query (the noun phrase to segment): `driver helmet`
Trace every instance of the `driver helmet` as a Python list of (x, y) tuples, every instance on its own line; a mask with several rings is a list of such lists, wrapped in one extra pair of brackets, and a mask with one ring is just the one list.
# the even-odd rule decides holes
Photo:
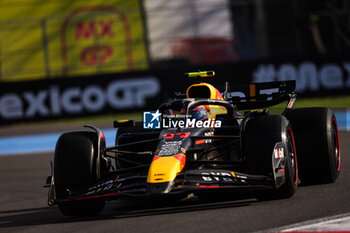
[(192, 109), (189, 113), (189, 115), (190, 115), (197, 120), (207, 120), (209, 117), (209, 113), (207, 109), (202, 105), (200, 105)]

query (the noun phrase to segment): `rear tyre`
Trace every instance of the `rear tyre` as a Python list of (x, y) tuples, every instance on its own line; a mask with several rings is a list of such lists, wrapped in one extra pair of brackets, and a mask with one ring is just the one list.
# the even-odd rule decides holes
[(282, 142), (284, 146), (285, 155), (285, 183), (278, 188), (272, 191), (264, 191), (257, 194), (257, 199), (272, 199), (289, 198), (295, 194), (298, 182), (298, 172), (296, 154), (293, 138), (293, 134), (287, 119), (280, 115), (272, 115), (270, 116), (262, 116), (249, 120), (246, 126), (243, 137), (244, 145), (243, 145), (246, 157), (247, 165), (249, 174), (272, 176), (272, 158), (275, 145), (279, 142)]
[(311, 184), (330, 183), (336, 180), (340, 172), (340, 160), (341, 162), (339, 136), (336, 119), (332, 111), (328, 108), (302, 108), (300, 109), (290, 110), (284, 115), (289, 119), (294, 131), (296, 147), (298, 152), (299, 166), (301, 180), (303, 184)]
[[(54, 160), (54, 174), (56, 198), (59, 200), (69, 197), (69, 193), (79, 192), (83, 192), (91, 185), (97, 182), (97, 181), (100, 176), (100, 170), (97, 166), (98, 145), (97, 144), (97, 134), (93, 132), (83, 131), (64, 133), (58, 140), (56, 146)], [(70, 216), (91, 216), (98, 215), (102, 210), (105, 204), (103, 200), (88, 200), (90, 201), (67, 202), (58, 204), (59, 209), (61, 210), (62, 214)]]

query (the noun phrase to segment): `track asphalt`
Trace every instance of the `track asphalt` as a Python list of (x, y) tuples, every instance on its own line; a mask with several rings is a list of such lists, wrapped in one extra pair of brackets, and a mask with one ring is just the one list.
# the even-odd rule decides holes
[(50, 172), (50, 161), (53, 157), (53, 153), (32, 154), (0, 157), (0, 232), (33, 232), (37, 233), (44, 232), (56, 233), (73, 232), (93, 233), (100, 232), (200, 232), (254, 232), (258, 231), (267, 232), (272, 229), (304, 221), (342, 214), (350, 213), (350, 132), (340, 132), (342, 159), (342, 172), (336, 183), (319, 185), (299, 187), (297, 192), (291, 199), (258, 202), (254, 199), (235, 198), (235, 200), (225, 200), (218, 196), (214, 196), (212, 200), (200, 202), (194, 198), (179, 202), (159, 202), (147, 203), (140, 201), (130, 201), (126, 202), (118, 201), (108, 202), (105, 209), (99, 217), (86, 219), (65, 217), (61, 215), (57, 207), (47, 207), (47, 189), (41, 188)]

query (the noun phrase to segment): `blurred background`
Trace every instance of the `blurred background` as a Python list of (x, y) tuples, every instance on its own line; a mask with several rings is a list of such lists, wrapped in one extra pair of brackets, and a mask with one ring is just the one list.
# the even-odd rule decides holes
[[(121, 113), (154, 109), (175, 91), (184, 91), (187, 84), (183, 77), (184, 72), (202, 70), (215, 70), (217, 74), (216, 82), (229, 81), (232, 85), (256, 82), (297, 80), (297, 92), (300, 97), (329, 97), (327, 104), (345, 108), (350, 104), (350, 0), (179, 0), (175, 1), (159, 0), (93, 0), (89, 1), (23, 0), (1, 0), (0, 6), (0, 121), (2, 125), (25, 122)], [(315, 103), (325, 104), (322, 100)]]
[[(218, 222), (225, 231), (256, 231), (307, 220), (341, 214), (349, 210), (349, 159), (350, 106), (350, 0), (0, 0), (0, 232), (54, 232), (68, 232), (78, 229), (82, 232), (115, 232), (115, 229), (137, 231), (136, 224), (145, 229), (170, 230), (177, 231), (180, 227), (187, 232), (221, 228), (211, 223)], [(184, 92), (191, 81), (184, 78), (184, 72), (215, 70), (216, 76), (205, 81), (211, 82), (222, 91), (226, 80), (231, 84), (231, 91), (239, 91), (240, 97), (246, 93), (238, 86), (250, 83), (290, 80), (296, 80), (296, 90), (298, 98), (294, 107), (329, 107), (334, 110), (339, 129), (349, 131), (340, 133), (343, 173), (337, 183), (331, 184), (328, 189), (321, 185), (302, 187), (296, 199), (256, 203), (238, 199), (209, 203), (209, 199), (198, 202), (169, 205), (162, 202), (152, 205), (139, 202), (111, 205), (102, 217), (85, 220), (61, 218), (56, 208), (47, 208), (47, 190), (42, 188), (53, 161), (56, 143), (63, 131), (84, 130), (83, 125), (90, 124), (102, 129), (108, 146), (115, 146), (116, 129), (112, 128), (114, 120), (125, 119), (142, 120), (142, 111), (155, 111), (160, 104), (172, 97), (174, 92)], [(283, 103), (270, 112), (282, 111), (287, 103)], [(304, 205), (300, 215), (300, 203)], [(198, 228), (193, 228), (196, 221)]]

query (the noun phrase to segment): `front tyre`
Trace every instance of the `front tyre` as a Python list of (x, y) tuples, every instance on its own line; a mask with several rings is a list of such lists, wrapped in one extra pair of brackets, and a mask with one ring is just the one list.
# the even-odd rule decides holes
[(96, 216), (103, 210), (105, 205), (105, 201), (103, 200), (81, 200), (83, 201), (67, 202), (58, 204), (58, 206), (62, 214), (67, 216), (80, 217), (89, 217)]
[(279, 198), (288, 198), (294, 195), (294, 192), (295, 194), (298, 183), (298, 166), (295, 145), (295, 143), (292, 131), (290, 126), (288, 123), (287, 130), (287, 139), (286, 143), (287, 145), (285, 165), (285, 182), (276, 192), (276, 197)]
[[(68, 198), (71, 193), (85, 191), (90, 186), (97, 182), (100, 172), (97, 166), (98, 145), (97, 140), (97, 133), (86, 131), (77, 131), (62, 134), (57, 142), (55, 150), (54, 163), (54, 175), (56, 199), (61, 200)], [(90, 200), (86, 201), (63, 202), (57, 205), (62, 213), (63, 214), (69, 216), (77, 216), (82, 217), (98, 215), (104, 207), (104, 200)]]
[(284, 116), (278, 115), (260, 116), (248, 121), (245, 128), (243, 138), (243, 148), (245, 152), (247, 164), (247, 167), (249, 174), (263, 175), (272, 177), (273, 172), (272, 163), (272, 157), (276, 143), (282, 142), (285, 153), (285, 161), (284, 159), (285, 167), (285, 182), (278, 188), (270, 192), (262, 192), (257, 195), (258, 199), (270, 199), (289, 198), (295, 194), (298, 182), (298, 173), (297, 160), (294, 139), (290, 124)]

